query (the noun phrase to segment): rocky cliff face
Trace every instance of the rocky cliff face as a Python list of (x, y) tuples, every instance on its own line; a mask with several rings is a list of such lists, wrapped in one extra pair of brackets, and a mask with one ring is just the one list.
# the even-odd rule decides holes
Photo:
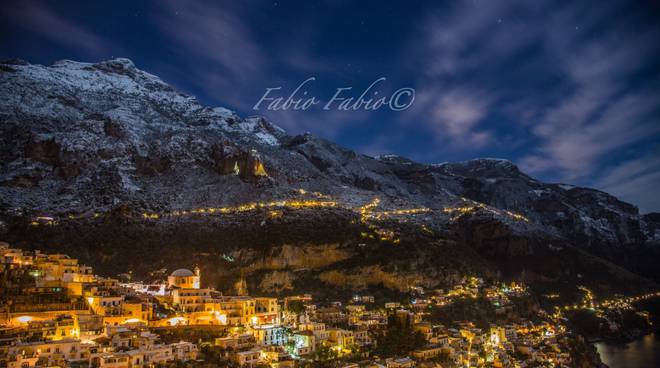
[[(320, 202), (355, 215), (353, 223), (363, 227), (363, 234), (392, 242), (420, 229), (469, 247), (479, 243), (481, 252), (512, 256), (532, 254), (541, 243), (567, 244), (631, 268), (642, 254), (657, 254), (660, 222), (656, 215), (641, 216), (636, 208), (600, 191), (560, 184), (544, 184), (523, 173), (508, 160), (480, 159), (466, 162), (424, 165), (396, 156), (368, 157), (310, 135), (291, 136), (271, 122), (259, 117), (242, 118), (227, 109), (202, 106), (195, 98), (181, 94), (159, 78), (136, 68), (130, 60), (117, 59), (93, 64), (62, 60), (49, 67), (8, 60), (0, 65), (0, 210), (6, 237), (19, 242), (28, 238), (37, 242), (28, 223), (64, 228), (120, 216), (121, 221), (166, 229), (183, 224), (195, 226), (199, 216), (212, 216), (247, 204), (289, 201), (295, 205), (262, 207), (249, 220), (263, 219), (266, 228), (277, 217), (292, 216), (300, 201)], [(406, 275), (398, 268), (395, 273), (370, 266), (344, 264), (348, 269), (359, 270), (375, 280), (393, 280)], [(270, 272), (281, 272), (263, 285), (278, 285), (293, 282), (287, 271), (306, 268), (295, 264), (287, 270), (265, 266), (276, 258), (260, 262)], [(330, 283), (350, 276), (327, 269), (322, 278)], [(240, 225), (240, 220), (224, 216), (213, 221)], [(655, 276), (647, 265), (634, 270)], [(417, 228), (404, 230), (396, 223), (411, 223)], [(373, 207), (363, 207), (376, 198), (381, 201)], [(355, 252), (343, 250), (339, 253), (348, 257)], [(420, 211), (396, 213), (413, 208)], [(94, 244), (108, 241), (91, 239)], [(141, 239), (130, 240), (139, 246)], [(61, 231), (50, 228), (44, 232)]]

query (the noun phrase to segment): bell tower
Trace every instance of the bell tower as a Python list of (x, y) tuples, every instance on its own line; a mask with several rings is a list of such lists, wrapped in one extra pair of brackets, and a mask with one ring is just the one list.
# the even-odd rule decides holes
[(201, 272), (200, 268), (196, 265), (194, 269), (194, 274), (195, 276), (193, 278), (193, 288), (198, 289), (200, 288), (201, 280)]

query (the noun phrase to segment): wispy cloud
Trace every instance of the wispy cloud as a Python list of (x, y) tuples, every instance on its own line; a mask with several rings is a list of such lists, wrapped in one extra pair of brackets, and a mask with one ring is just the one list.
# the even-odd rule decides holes
[(414, 53), (425, 60), (423, 71), (425, 75), (432, 78), (443, 77), (454, 77), (458, 74), (476, 68), (487, 67), (486, 63), (495, 63), (511, 57), (512, 53), (529, 43), (537, 36), (537, 32), (530, 32), (530, 24), (519, 19), (518, 13), (528, 14), (537, 9), (536, 5), (512, 1), (461, 1), (451, 3), (448, 9), (443, 9), (430, 14), (421, 25), (421, 35), (414, 43)]
[[(153, 47), (156, 56), (145, 67), (209, 103), (226, 106), (248, 115), (267, 87), (282, 86), (283, 96), (308, 77), (318, 77), (318, 89), (331, 94), (334, 88), (372, 82), (365, 80), (384, 72), (394, 87), (413, 85), (418, 95), (411, 109), (394, 115), (333, 111), (257, 111), (293, 133), (309, 131), (330, 139), (346, 137), (356, 123), (361, 126), (347, 142), (355, 144), (357, 135), (363, 140), (362, 150), (376, 155), (378, 150), (404, 152), (424, 161), (459, 159), (483, 155), (508, 157), (541, 179), (592, 185), (632, 199), (643, 207), (654, 202), (657, 167), (652, 164), (660, 137), (660, 43), (660, 26), (644, 8), (650, 5), (617, 0), (595, 5), (588, 1), (561, 2), (512, 0), (490, 1), (454, 1), (411, 10), (393, 22), (380, 17), (387, 14), (342, 2), (295, 7), (296, 25), (263, 15), (266, 8), (284, 10), (272, 3), (189, 1), (164, 0), (147, 4), (149, 17), (132, 26), (145, 30), (145, 37), (136, 41), (133, 32), (114, 32), (111, 40), (102, 25), (91, 23), (97, 8), (92, 6), (73, 12), (51, 2), (15, 2), (4, 6), (2, 18), (13, 30), (44, 41), (45, 47), (56, 46), (93, 61), (122, 54), (121, 47), (140, 47), (145, 40), (159, 43)], [(382, 61), (383, 49), (398, 51), (400, 57)], [(398, 128), (406, 138), (391, 139)], [(378, 35), (386, 27), (392, 37)]]
[(623, 199), (632, 203), (636, 203), (642, 212), (658, 211), (660, 207), (660, 196), (655, 195), (660, 179), (660, 152), (656, 149), (650, 153), (639, 158), (628, 160), (616, 165), (609, 169), (599, 178), (594, 182), (598, 187)]
[[(534, 129), (537, 136), (543, 140), (536, 156), (544, 157), (554, 163), (554, 167), (562, 170), (564, 180), (578, 180), (588, 178), (597, 171), (599, 164), (606, 164), (607, 155), (660, 133), (660, 127), (657, 123), (654, 113), (658, 108), (658, 102), (655, 97), (646, 93), (625, 93), (615, 98), (606, 98), (601, 95), (584, 97), (590, 93), (586, 92), (566, 99), (561, 106), (549, 110), (547, 120)], [(559, 121), (557, 115), (563, 115), (567, 113), (569, 117), (563, 116)]]
[[(586, 34), (593, 26), (583, 20), (579, 24), (585, 29), (580, 31), (578, 26), (574, 26), (574, 31), (560, 37), (548, 33), (546, 45), (557, 58), (559, 65), (565, 72), (567, 77), (564, 83), (570, 87), (570, 92), (542, 112), (539, 123), (532, 131), (541, 141), (536, 153), (532, 155), (554, 162), (553, 166), (561, 171), (564, 180), (585, 180), (597, 172), (607, 155), (640, 141), (660, 132), (656, 113), (660, 105), (657, 99), (658, 86), (652, 81), (631, 83), (635, 73), (641, 71), (651, 62), (650, 57), (657, 48), (653, 46), (653, 34), (657, 35), (657, 29), (634, 34), (614, 30), (590, 39)], [(563, 11), (564, 18), (554, 20), (565, 29), (575, 22), (577, 8), (573, 12)], [(589, 19), (593, 24), (599, 19)]]
[[(171, 44), (172, 51), (180, 55), (182, 60), (190, 60), (190, 64), (185, 67), (194, 74), (187, 76), (187, 82), (191, 82), (220, 104), (226, 104), (250, 114), (253, 106), (265, 92), (266, 88), (282, 87), (282, 95), (287, 96), (300, 83), (319, 72), (328, 72), (332, 69), (328, 64), (316, 58), (310, 48), (314, 32), (302, 32), (298, 35), (288, 35), (280, 48), (266, 48), (262, 40), (257, 40), (257, 35), (246, 21), (250, 10), (247, 5), (210, 2), (181, 2), (173, 0), (165, 0), (157, 3), (154, 21)], [(264, 115), (292, 133), (310, 131), (330, 139), (347, 125), (363, 119), (363, 114), (334, 111), (319, 111), (315, 108), (304, 111), (285, 110), (271, 111), (262, 109), (254, 113)], [(300, 80), (291, 80), (291, 75), (301, 75)], [(282, 69), (290, 73), (281, 73)]]
[(171, 0), (159, 1), (153, 14), (155, 23), (161, 30), (166, 40), (170, 42), (172, 51), (191, 64), (186, 68), (193, 73), (188, 79), (211, 96), (230, 104), (241, 107), (250, 104), (240, 92), (247, 90), (257, 81), (263, 80), (268, 66), (267, 58), (248, 26), (239, 15), (236, 7), (210, 2), (182, 2)]
[(18, 27), (26, 30), (40, 37), (63, 46), (85, 53), (92, 58), (99, 58), (106, 57), (111, 53), (121, 53), (122, 47), (97, 34), (78, 22), (68, 19), (63, 15), (50, 8), (48, 4), (21, 1), (3, 5), (4, 17)]
[(415, 114), (415, 118), (410, 120), (410, 115), (406, 116), (408, 122), (421, 123), (421, 127), (430, 130), (434, 135), (435, 141), (441, 144), (448, 144), (458, 148), (468, 145), (475, 147), (483, 147), (491, 141), (493, 135), (479, 127), (479, 122), (488, 115), (492, 98), (487, 92), (465, 86), (444, 90), (437, 88), (425, 86), (418, 91), (412, 113)]
[(503, 63), (514, 56), (516, 52), (531, 42), (536, 35), (522, 30), (526, 24), (506, 18), (519, 6), (511, 2), (464, 2), (454, 2), (448, 9), (429, 14), (421, 24), (419, 30), (406, 53), (406, 63), (412, 69), (419, 70), (417, 85), (418, 97), (412, 112), (406, 118), (421, 122), (435, 137), (437, 147), (444, 149), (464, 150), (467, 146), (474, 152), (498, 141), (491, 128), (483, 125), (483, 120), (492, 115), (494, 106), (498, 104), (499, 92), (485, 80), (478, 78), (479, 74), (474, 71)]
[[(620, 178), (616, 183), (602, 176), (604, 172), (619, 172), (613, 166), (631, 149), (650, 156), (649, 143), (660, 139), (660, 99), (660, 77), (656, 67), (660, 49), (656, 41), (660, 36), (659, 25), (636, 21), (642, 14), (622, 1), (611, 2), (595, 8), (587, 2), (573, 2), (564, 4), (514, 1), (465, 1), (457, 2), (440, 12), (428, 15), (411, 43), (414, 67), (421, 69), (418, 92), (422, 97), (420, 107), (431, 122), (425, 125), (435, 134), (441, 135), (439, 147), (453, 149), (446, 142), (460, 142), (453, 150), (477, 152), (496, 148), (503, 138), (502, 131), (519, 130), (529, 144), (517, 160), (524, 169), (551, 180), (564, 181), (611, 190), (639, 203), (653, 196), (650, 183), (658, 177), (648, 160), (619, 163), (619, 170), (647, 167), (648, 173)], [(485, 125), (506, 117), (505, 128)], [(503, 82), (508, 77), (510, 86)]]

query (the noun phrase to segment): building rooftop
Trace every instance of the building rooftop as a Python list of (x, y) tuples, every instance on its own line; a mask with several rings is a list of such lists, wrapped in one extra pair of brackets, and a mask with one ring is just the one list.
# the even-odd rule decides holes
[(180, 277), (185, 277), (194, 276), (194, 274), (191, 270), (183, 268), (179, 269), (178, 269), (173, 272), (172, 272), (171, 276)]

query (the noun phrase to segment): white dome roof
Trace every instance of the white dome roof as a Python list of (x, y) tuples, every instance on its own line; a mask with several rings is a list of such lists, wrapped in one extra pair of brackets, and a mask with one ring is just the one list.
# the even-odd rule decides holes
[(173, 272), (172, 272), (171, 276), (178, 277), (185, 277), (194, 276), (194, 273), (188, 269), (182, 268), (180, 269), (178, 269)]

